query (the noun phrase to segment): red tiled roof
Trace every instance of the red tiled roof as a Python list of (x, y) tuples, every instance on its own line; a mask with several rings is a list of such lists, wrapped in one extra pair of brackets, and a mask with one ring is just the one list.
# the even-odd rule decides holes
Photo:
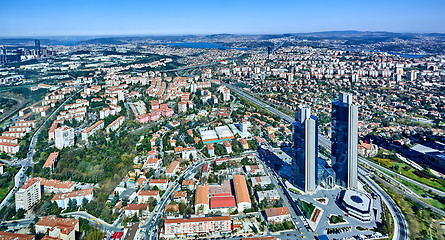
[(212, 197), (210, 200), (210, 208), (223, 208), (236, 207), (235, 199), (234, 196), (219, 196), (215, 197)]

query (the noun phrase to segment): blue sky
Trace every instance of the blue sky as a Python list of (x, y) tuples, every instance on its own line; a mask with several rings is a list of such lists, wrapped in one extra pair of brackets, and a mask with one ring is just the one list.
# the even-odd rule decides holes
[(390, 0), (361, 1), (323, 0), (265, 1), (261, 0), (251, 1), (181, 0), (177, 1), (165, 0), (158, 1), (146, 0), (107, 0), (79, 0), (75, 1), (61, 0), (41, 0), (37, 1), (19, 0), (1, 0), (0, 15), (0, 37), (23, 36), (122, 35), (161, 35), (188, 34), (243, 33), (251, 34), (260, 33), (285, 33), (342, 30), (382, 31), (405, 32), (445, 32), (445, 0), (430, 1)]

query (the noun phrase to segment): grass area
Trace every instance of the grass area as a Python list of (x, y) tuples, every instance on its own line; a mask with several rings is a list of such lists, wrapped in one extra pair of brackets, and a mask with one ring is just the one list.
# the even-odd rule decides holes
[(430, 191), (427, 191), (422, 188), (418, 187), (418, 186), (407, 181), (400, 178), (400, 182), (410, 189), (423, 198), (419, 199), (430, 205), (439, 209), (445, 210), (445, 206), (444, 201), (443, 199), (442, 201), (438, 200), (443, 198), (439, 196)]
[(346, 222), (343, 218), (343, 216), (339, 215), (331, 215), (329, 218), (329, 223), (332, 224), (336, 224)]
[(4, 200), (3, 199), (13, 187), (14, 185), (14, 175), (17, 173), (18, 169), (14, 168), (6, 168), (6, 166), (4, 170), (5, 174), (1, 175), (0, 176), (0, 201)]
[(404, 214), (409, 226), (411, 237), (411, 239), (445, 239), (445, 233), (441, 227), (440, 222), (445, 220), (442, 216), (433, 212), (429, 209), (423, 207), (419, 204), (412, 201), (401, 194), (387, 187), (381, 181), (376, 181), (394, 200), (400, 208)]
[(362, 231), (366, 230), (366, 229), (360, 226), (356, 226), (356, 228), (358, 231)]
[[(395, 160), (382, 158), (372, 158), (371, 160), (390, 170), (395, 171), (409, 178), (424, 184), (442, 191), (445, 191), (445, 187), (436, 177), (432, 176), (427, 173), (417, 171), (413, 168), (407, 164), (403, 162), (399, 162)], [(384, 170), (383, 171), (393, 176), (393, 175)], [(418, 176), (420, 175), (425, 177)]]
[(303, 213), (307, 219), (311, 219), (310, 218), (312, 214), (315, 209), (315, 206), (311, 203), (298, 199), (297, 202), (297, 203), (303, 212)]

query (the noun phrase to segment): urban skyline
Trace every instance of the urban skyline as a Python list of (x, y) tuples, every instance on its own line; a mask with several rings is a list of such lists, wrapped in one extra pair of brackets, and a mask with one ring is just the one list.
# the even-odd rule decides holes
[(445, 1), (429, 0), (418, 2), (412, 0), (378, 1), (232, 1), (116, 1), (63, 1), (47, 0), (39, 2), (26, 0), (4, 2), (0, 13), (0, 240), (138, 240), (215, 239), (270, 240), (389, 239), (398, 240), (421, 239), (445, 239), (445, 72)]

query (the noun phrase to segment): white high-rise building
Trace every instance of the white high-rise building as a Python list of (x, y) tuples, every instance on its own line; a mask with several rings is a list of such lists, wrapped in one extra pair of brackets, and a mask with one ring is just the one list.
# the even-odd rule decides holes
[(56, 148), (61, 149), (65, 147), (69, 147), (74, 145), (74, 129), (68, 126), (64, 125), (65, 126), (60, 127), (55, 130), (55, 144)]
[(40, 181), (34, 178), (29, 179), (31, 180), (26, 181), (24, 185), (15, 193), (15, 200), (16, 210), (20, 209), (21, 208), (25, 210), (28, 210), (33, 206), (41, 200), (41, 192)]

